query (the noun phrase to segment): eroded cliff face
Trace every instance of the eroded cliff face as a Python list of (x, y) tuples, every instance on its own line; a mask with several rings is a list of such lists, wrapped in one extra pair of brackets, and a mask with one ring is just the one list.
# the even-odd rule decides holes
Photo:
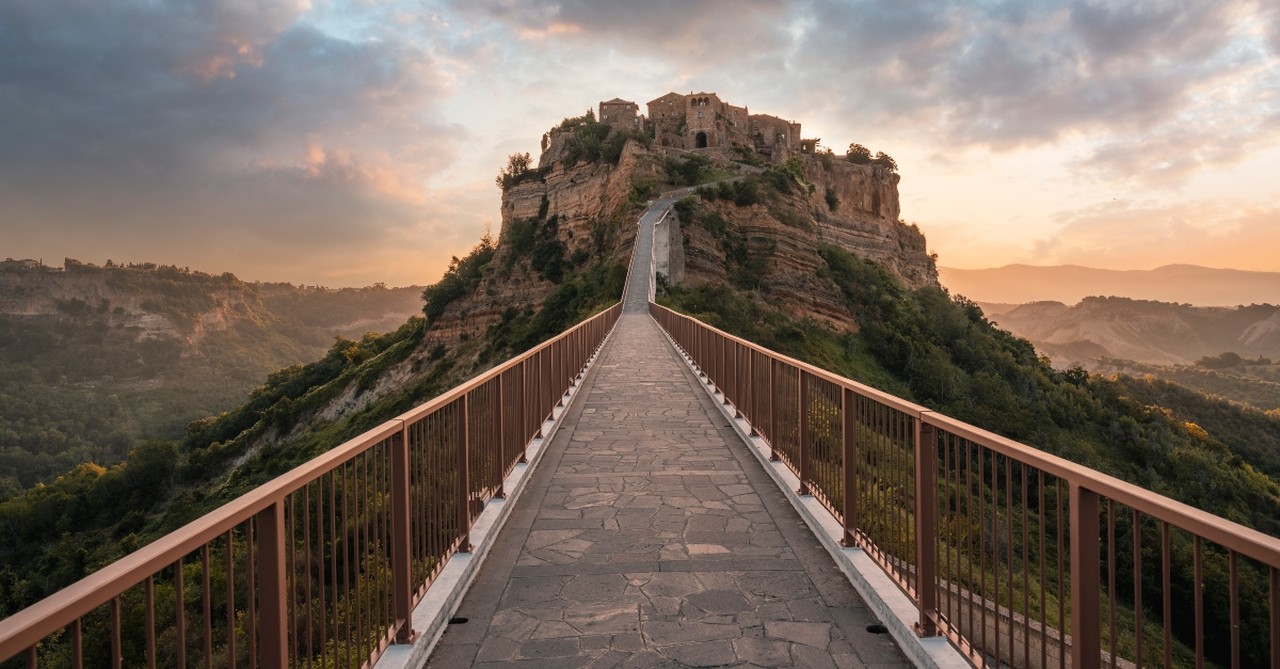
[(501, 225), (494, 262), (505, 270), (488, 274), (473, 294), (457, 300), (431, 328), (428, 344), (451, 347), (459, 342), (482, 335), (509, 310), (536, 309), (557, 286), (531, 266), (529, 240), (515, 232), (516, 226), (534, 226), (537, 234), (553, 235), (564, 247), (565, 258), (600, 258), (626, 264), (634, 241), (635, 219), (644, 204), (632, 198), (635, 184), (655, 182), (665, 176), (660, 158), (635, 141), (626, 144), (616, 166), (605, 162), (581, 162), (569, 166), (563, 159), (563, 141), (554, 140), (540, 160), (540, 168), (502, 192)]
[[(724, 282), (750, 285), (791, 315), (825, 321), (845, 330), (857, 330), (857, 325), (844, 306), (842, 294), (834, 283), (820, 275), (826, 266), (818, 251), (820, 244), (831, 244), (876, 262), (911, 286), (938, 285), (936, 266), (917, 227), (899, 221), (898, 175), (876, 166), (853, 164), (837, 157), (799, 157), (800, 179), (789, 192), (773, 192), (762, 179), (758, 200), (742, 207), (730, 199), (701, 198), (699, 206), (725, 221), (715, 232), (694, 222), (673, 220), (660, 247), (670, 251), (662, 261), (672, 282), (693, 285)], [(650, 148), (634, 141), (626, 144), (616, 166), (603, 161), (568, 164), (563, 133), (553, 133), (536, 169), (502, 192), (502, 226), (494, 261), (505, 270), (488, 274), (473, 294), (455, 302), (431, 328), (428, 344), (450, 346), (482, 335), (512, 310), (536, 309), (556, 287), (529, 264), (529, 224), (563, 243), (566, 256), (627, 262), (634, 240), (636, 216), (645, 204), (635, 193), (652, 183), (654, 192), (673, 187), (666, 165), (696, 155), (711, 159), (710, 170), (727, 175), (742, 173), (743, 167), (712, 153)], [(753, 281), (742, 281), (742, 272), (752, 273)]]
[[(767, 297), (767, 301), (791, 316), (825, 321), (841, 329), (857, 331), (857, 324), (845, 308), (838, 287), (818, 273), (825, 265), (818, 253), (818, 236), (812, 224), (807, 230), (784, 223), (764, 203), (744, 207), (723, 201), (710, 201), (699, 204), (700, 214), (692, 221), (679, 219), (678, 229), (683, 241), (682, 276), (672, 276), (673, 280), (688, 286), (707, 284), (748, 283)], [(725, 235), (734, 235), (742, 240), (743, 246), (734, 259), (731, 244), (725, 244), (723, 238), (697, 221), (708, 215), (718, 215), (725, 223)]]
[(817, 319), (854, 332), (858, 326), (845, 307), (839, 288), (821, 275), (826, 265), (819, 253), (819, 244), (830, 244), (877, 263), (912, 287), (938, 286), (936, 265), (926, 248), (925, 238), (916, 227), (899, 222), (898, 175), (876, 167), (856, 165), (841, 159), (802, 158), (803, 183), (792, 183), (788, 193), (769, 188), (767, 180), (761, 181), (751, 204), (739, 204), (733, 199), (707, 195), (699, 199), (689, 215), (693, 220), (680, 220), (673, 225), (672, 238), (682, 238), (679, 257), (671, 258), (672, 281), (694, 286), (709, 283), (732, 283), (762, 292), (768, 301), (794, 317)]
[[(845, 160), (808, 158), (803, 162), (805, 178), (816, 186), (807, 201), (810, 216), (815, 220), (818, 240), (835, 245), (877, 262), (912, 286), (938, 286), (937, 264), (927, 251), (925, 237), (916, 226), (901, 222), (898, 189), (899, 175), (876, 166), (852, 164)], [(834, 195), (835, 208), (831, 207), (828, 200), (828, 192)]]

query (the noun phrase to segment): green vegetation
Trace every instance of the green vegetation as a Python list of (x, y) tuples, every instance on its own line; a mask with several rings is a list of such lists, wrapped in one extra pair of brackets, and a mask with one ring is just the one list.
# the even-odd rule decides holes
[(679, 186), (693, 186), (712, 181), (720, 177), (714, 173), (712, 162), (704, 156), (698, 155), (690, 155), (682, 158), (667, 157), (665, 164), (665, 168), (671, 182)]
[(1102, 369), (1109, 373), (1118, 373), (1141, 378), (1150, 377), (1174, 383), (1208, 396), (1242, 404), (1263, 411), (1280, 411), (1280, 364), (1258, 364), (1268, 362), (1266, 358), (1246, 360), (1244, 364), (1229, 367), (1207, 368), (1201, 364), (1166, 366), (1142, 363), (1126, 360), (1104, 358), (1099, 360)]
[(495, 179), (495, 183), (500, 189), (505, 190), (524, 181), (542, 176), (541, 171), (533, 168), (531, 155), (527, 152), (518, 152), (509, 155), (507, 165), (501, 169)]
[(571, 167), (581, 162), (590, 163), (601, 162), (616, 166), (627, 141), (634, 140), (648, 146), (652, 144), (652, 137), (643, 132), (618, 129), (596, 120), (593, 110), (588, 110), (584, 116), (563, 119), (557, 130), (570, 133), (564, 144), (565, 150), (563, 158), (567, 166)]
[(882, 151), (876, 153), (874, 158), (868, 148), (858, 143), (851, 143), (846, 154), (846, 159), (851, 163), (863, 165), (873, 165), (882, 167), (891, 172), (897, 172), (897, 167), (896, 161), (887, 154)]
[(502, 315), (500, 322), (490, 327), (485, 337), (486, 342), (480, 355), (482, 360), (503, 360), (530, 348), (548, 339), (587, 317), (615, 303), (622, 293), (626, 276), (626, 268), (620, 264), (600, 263), (584, 271), (570, 273), (546, 300), (540, 310), (508, 308)]
[(474, 291), (497, 250), (487, 233), (478, 245), (463, 259), (452, 257), (448, 270), (439, 282), (425, 289), (422, 295), (424, 303), (423, 312), (429, 322), (433, 323), (438, 320), (448, 306), (457, 299)]
[[(322, 356), (337, 334), (359, 337), (367, 328), (394, 327), (416, 308), (418, 289), (363, 288), (335, 290), (279, 284), (246, 284), (229, 274), (215, 275), (151, 264), (95, 266), (71, 260), (65, 272), (8, 270), (0, 274), (0, 296), (39, 311), (43, 303), (53, 305), (52, 313), (0, 315), (0, 501), (89, 462), (110, 468), (145, 439), (178, 439), (190, 421), (232, 408), (271, 371)], [(85, 297), (51, 298), (71, 294)]]

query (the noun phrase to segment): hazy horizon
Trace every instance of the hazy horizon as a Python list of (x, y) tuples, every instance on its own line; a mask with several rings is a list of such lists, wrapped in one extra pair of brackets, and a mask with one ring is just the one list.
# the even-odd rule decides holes
[(311, 2), (307, 0), (137, 4), (117, 0), (13, 1), (0, 6), (0, 99), (7, 117), (0, 129), (0, 257), (160, 263), (234, 273), (243, 279), (332, 286), (429, 284), (501, 221), (494, 175), (512, 151), (536, 151), (544, 130), (613, 96), (644, 103), (669, 91), (712, 90), (731, 103), (802, 122), (803, 133), (840, 152), (852, 141), (892, 155), (900, 165), (903, 219), (919, 224), (943, 266), (969, 268), (1024, 264), (1129, 269), (1179, 264), (1280, 272), (1280, 194), (1273, 182), (1280, 163), (1280, 8), (1256, 0), (1132, 3), (1067, 1), (989, 6), (800, 0), (698, 1), (671, 6), (617, 2)]

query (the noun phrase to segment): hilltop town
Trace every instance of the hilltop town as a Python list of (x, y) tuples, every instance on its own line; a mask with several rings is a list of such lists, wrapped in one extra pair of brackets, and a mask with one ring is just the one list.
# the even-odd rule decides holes
[(744, 151), (750, 150), (774, 164), (779, 164), (796, 154), (812, 154), (816, 152), (818, 139), (802, 139), (800, 123), (765, 114), (751, 114), (746, 106), (736, 106), (723, 101), (714, 91), (683, 94), (670, 92), (647, 103), (647, 114), (640, 114), (638, 103), (617, 98), (599, 103), (598, 121), (620, 129), (648, 132), (651, 127), (655, 145), (687, 149), (707, 149), (732, 157), (740, 157)]

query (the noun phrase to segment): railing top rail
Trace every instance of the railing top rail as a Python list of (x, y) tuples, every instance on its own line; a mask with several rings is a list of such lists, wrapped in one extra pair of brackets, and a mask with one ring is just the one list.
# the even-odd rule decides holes
[(621, 302), (615, 304), (581, 321), (562, 333), (488, 370), (401, 414), (397, 419), (408, 423), (412, 423), (438, 410), (488, 382), (494, 378), (548, 348), (562, 338), (587, 326), (595, 320), (607, 317), (610, 311), (621, 306)]
[(656, 308), (678, 317), (692, 321), (728, 339), (799, 368), (810, 374), (859, 393), (869, 398), (909, 414), (928, 424), (960, 437), (1137, 510), (1154, 519), (1167, 522), (1235, 552), (1280, 570), (1280, 538), (1274, 537), (1095, 470), (925, 408), (733, 336), (690, 316), (653, 303)]
[(1280, 569), (1280, 539), (1266, 534), (1095, 470), (938, 413), (929, 412), (921, 416), (923, 422), (1001, 454), (1139, 511), (1152, 518), (1164, 521), (1238, 553)]
[(727, 339), (795, 367), (813, 376), (836, 385), (852, 390), (857, 393), (915, 417), (930, 410), (924, 407), (802, 361), (771, 350), (718, 329), (690, 316), (680, 313), (658, 304), (650, 303), (655, 307), (677, 317), (691, 320)]
[(405, 426), (446, 405), (579, 329), (621, 307), (620, 302), (582, 321), (563, 333), (366, 432), (343, 443), (236, 498), (130, 554), (0, 621), (0, 658), (10, 657), (106, 603), (159, 571), (248, 520), (261, 511), (403, 430)]

